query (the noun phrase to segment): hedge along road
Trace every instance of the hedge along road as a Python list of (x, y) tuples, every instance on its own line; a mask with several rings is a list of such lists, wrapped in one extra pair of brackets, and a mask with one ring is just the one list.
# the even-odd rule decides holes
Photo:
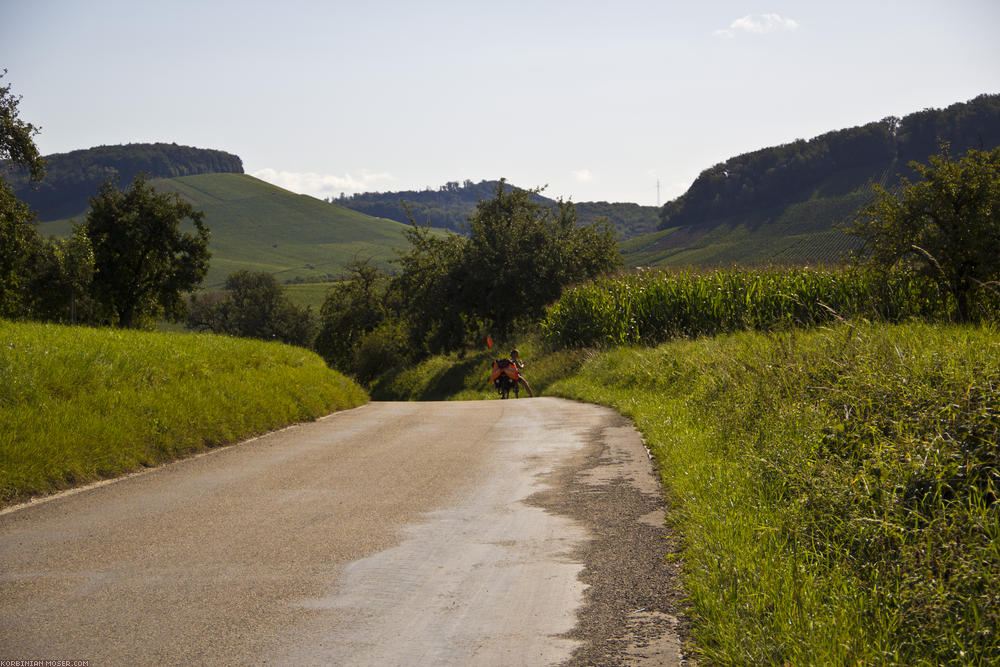
[(499, 401), (423, 403), (375, 403), (106, 484), (2, 512), (0, 521), (0, 659), (90, 660), (92, 664), (216, 663), (412, 665), (680, 664), (678, 567), (666, 558), (673, 545), (663, 524), (663, 500), (639, 435), (617, 414), (604, 408), (552, 398)]

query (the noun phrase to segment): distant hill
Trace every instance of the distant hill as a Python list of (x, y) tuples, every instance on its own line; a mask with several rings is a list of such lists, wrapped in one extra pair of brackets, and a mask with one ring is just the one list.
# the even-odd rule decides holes
[[(159, 191), (177, 193), (205, 213), (205, 222), (210, 230), (211, 265), (203, 286), (210, 289), (220, 288), (229, 273), (242, 269), (272, 272), (281, 281), (321, 279), (328, 276), (339, 276), (347, 264), (356, 259), (371, 259), (383, 267), (396, 257), (395, 249), (404, 249), (408, 245), (403, 233), (407, 226), (390, 220), (378, 219), (304, 195), (298, 195), (245, 174), (235, 173), (210, 173), (197, 175), (154, 179), (149, 182)], [(38, 230), (44, 235), (64, 235), (70, 232), (70, 219), (43, 221)]]
[(628, 265), (694, 265), (835, 263), (855, 242), (836, 228), (873, 199), (872, 183), (891, 188), (904, 176), (911, 177), (910, 161), (926, 162), (928, 157), (939, 152), (940, 142), (947, 142), (955, 157), (972, 148), (992, 149), (1000, 145), (1000, 95), (983, 95), (968, 102), (953, 105), (943, 110), (928, 109), (900, 118), (891, 117), (861, 126), (827, 133), (817, 137), (740, 155), (703, 171), (686, 193), (663, 206), (658, 233), (630, 240), (623, 248)]
[(89, 200), (109, 176), (117, 178), (120, 187), (127, 187), (139, 172), (145, 172), (158, 192), (175, 192), (203, 212), (210, 231), (211, 265), (204, 284), (206, 288), (220, 288), (228, 274), (241, 269), (270, 271), (281, 281), (302, 280), (310, 281), (339, 276), (350, 261), (370, 259), (383, 267), (396, 257), (395, 250), (408, 247), (403, 232), (407, 226), (390, 220), (378, 219), (304, 195), (298, 195), (245, 174), (240, 157), (221, 151), (161, 143), (106, 146), (46, 156), (46, 178), (34, 189), (23, 172), (11, 178), (16, 194), (38, 211), (41, 235), (69, 235), (72, 219), (82, 220), (89, 209)]
[[(420, 191), (370, 192), (341, 197), (331, 202), (370, 215), (408, 223), (407, 207), (417, 223), (429, 222), (433, 226), (461, 232), (470, 216), (474, 214), (478, 201), (492, 199), (498, 181), (481, 180), (478, 184), (466, 179), (461, 185), (457, 182), (449, 182), (435, 190), (430, 188)], [(573, 202), (581, 224), (591, 224), (604, 217), (623, 239), (654, 231), (659, 223), (659, 209), (651, 206), (641, 206), (635, 203)], [(536, 194), (534, 201), (550, 206), (556, 206), (556, 200)]]
[(45, 156), (46, 163), (46, 177), (38, 184), (29, 182), (26, 171), (15, 171), (8, 180), (14, 189), (17, 197), (31, 206), (38, 214), (39, 221), (49, 221), (81, 215), (89, 209), (89, 197), (95, 196), (101, 183), (110, 177), (117, 179), (122, 188), (130, 184), (138, 173), (144, 172), (151, 178), (166, 178), (213, 173), (243, 174), (242, 161), (238, 156), (221, 151), (162, 143), (104, 146)]

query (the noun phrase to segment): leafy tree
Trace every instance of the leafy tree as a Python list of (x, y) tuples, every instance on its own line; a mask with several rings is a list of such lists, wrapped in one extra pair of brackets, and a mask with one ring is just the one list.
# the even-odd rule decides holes
[[(180, 294), (198, 287), (207, 271), (209, 258), (208, 242), (209, 232), (203, 223), (204, 215), (176, 195), (159, 194), (148, 183), (141, 173), (126, 191), (118, 190), (110, 180), (101, 185), (98, 195), (90, 200), (91, 207), (86, 220), (86, 229), (93, 245), (95, 270), (93, 284), (96, 299), (114, 313), (113, 322), (124, 329), (136, 326), (144, 317), (161, 315), (173, 320), (181, 319), (187, 309)], [(185, 219), (190, 220), (193, 232), (182, 231), (181, 226)]]
[(410, 324), (414, 341), (422, 341), (431, 352), (455, 349), (490, 330), (502, 340), (518, 326), (539, 319), (546, 305), (557, 299), (563, 287), (617, 268), (622, 263), (612, 231), (599, 225), (580, 226), (572, 203), (558, 202), (557, 210), (535, 201), (538, 192), (507, 187), (503, 180), (497, 182), (492, 199), (480, 201), (468, 225), (468, 238), (450, 234), (443, 238), (432, 235), (429, 229), (414, 224), (408, 235), (412, 249), (400, 259), (401, 272), (393, 279), (388, 293), (389, 303), (397, 303)]
[(530, 196), (539, 192), (506, 188), (502, 179), (496, 189), (494, 198), (480, 203), (469, 223), (470, 234), (464, 259), (468, 276), (465, 282), (464, 305), (468, 311), (479, 316), (501, 337), (509, 335), (518, 322), (535, 321), (543, 314), (545, 306), (559, 298), (563, 287), (618, 268), (622, 264), (613, 231), (598, 224), (580, 227), (573, 203), (559, 201), (557, 211), (536, 203)]
[(84, 225), (74, 223), (72, 235), (68, 238), (55, 241), (54, 253), (60, 269), (60, 286), (69, 300), (70, 322), (76, 323), (78, 315), (78, 303), (83, 302), (92, 309), (90, 295), (94, 273), (94, 255), (93, 248)]
[[(30, 259), (37, 250), (39, 242), (35, 225), (35, 217), (29, 207), (19, 200), (5, 178), (0, 178), (0, 316), (16, 316), (24, 313), (24, 291)], [(20, 167), (28, 169), (32, 181), (40, 181), (45, 175), (45, 161), (41, 158), (32, 137), (38, 132), (38, 128), (21, 120), (18, 115), (19, 97), (13, 96), (10, 84), (0, 87), (0, 161), (6, 161), (9, 167)], [(0, 78), (6, 75), (6, 69), (0, 74)]]
[[(45, 175), (45, 161), (40, 155), (32, 137), (41, 129), (18, 118), (18, 108), (21, 97), (12, 95), (10, 84), (0, 87), (0, 160), (8, 161), (13, 165), (28, 168), (33, 181), (40, 181)], [(6, 75), (7, 71), (5, 68), (0, 78)]]
[(94, 270), (94, 259), (93, 250), (84, 225), (74, 223), (72, 236), (64, 238), (51, 238), (38, 244), (32, 258), (26, 301), (32, 318), (72, 323), (96, 321), (100, 320), (98, 307), (90, 295)]
[(572, 204), (559, 202), (556, 209), (536, 200), (538, 192), (508, 188), (503, 180), (497, 182), (492, 199), (480, 200), (475, 215), (468, 220), (468, 237), (450, 233), (440, 236), (409, 218), (412, 226), (406, 233), (411, 246), (398, 260), (399, 271), (390, 278), (364, 261), (351, 266), (351, 273), (330, 290), (321, 312), (321, 329), (315, 347), (330, 365), (355, 375), (365, 383), (386, 369), (423, 353), (455, 350), (484, 337), (488, 330), (501, 340), (542, 315), (545, 306), (557, 299), (563, 287), (613, 269), (622, 263), (613, 234), (606, 226), (580, 226)]
[(903, 178), (898, 194), (876, 187), (876, 201), (860, 212), (849, 231), (864, 240), (867, 262), (887, 269), (901, 263), (932, 278), (955, 299), (958, 317), (962, 322), (974, 318), (974, 294), (989, 282), (1000, 279), (1000, 147), (991, 151), (971, 150), (959, 160), (953, 160), (945, 147), (941, 154), (930, 158), (928, 164), (910, 163), (923, 180), (915, 183)]
[(307, 347), (311, 344), (315, 334), (315, 325), (309, 308), (300, 308), (290, 301), (278, 281), (269, 272), (253, 272), (244, 270), (230, 274), (227, 278), (225, 287), (229, 294), (221, 297), (192, 297), (192, 307), (187, 326), (192, 328), (243, 337), (271, 340)]
[(0, 317), (9, 317), (18, 316), (24, 313), (24, 291), (28, 276), (29, 260), (40, 242), (36, 231), (34, 214), (26, 205), (15, 197), (13, 191), (6, 182), (0, 181)]
[(465, 342), (470, 325), (467, 305), (471, 298), (467, 292), (471, 287), (464, 257), (467, 239), (449, 232), (445, 237), (433, 235), (427, 225), (417, 225), (411, 218), (411, 228), (404, 232), (410, 244), (409, 251), (401, 255), (398, 261), (401, 270), (392, 279), (386, 293), (387, 305), (408, 323), (413, 343), (434, 352), (438, 352), (458, 348)]
[(346, 275), (329, 290), (320, 312), (320, 328), (315, 341), (314, 347), (330, 366), (349, 373), (356, 371), (357, 363), (356, 354), (363, 338), (383, 323), (387, 315), (385, 303), (385, 277), (379, 269), (367, 261), (355, 261), (348, 266)]

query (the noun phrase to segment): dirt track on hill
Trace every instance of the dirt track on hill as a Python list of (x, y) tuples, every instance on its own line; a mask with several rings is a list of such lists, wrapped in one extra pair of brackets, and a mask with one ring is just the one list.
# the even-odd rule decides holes
[(453, 403), (375, 403), (108, 484), (1, 513), (0, 526), (0, 659), (90, 660), (92, 664), (212, 663), (426, 665), (681, 664), (677, 565), (666, 561), (673, 544), (663, 525), (663, 500), (639, 435), (613, 411), (557, 398)]

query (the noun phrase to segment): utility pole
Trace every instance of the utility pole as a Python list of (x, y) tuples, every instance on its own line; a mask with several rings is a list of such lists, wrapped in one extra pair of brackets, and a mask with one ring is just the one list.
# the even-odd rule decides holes
[(656, 202), (656, 206), (659, 207), (660, 205), (660, 181), (658, 177), (657, 178), (656, 185), (657, 195)]

